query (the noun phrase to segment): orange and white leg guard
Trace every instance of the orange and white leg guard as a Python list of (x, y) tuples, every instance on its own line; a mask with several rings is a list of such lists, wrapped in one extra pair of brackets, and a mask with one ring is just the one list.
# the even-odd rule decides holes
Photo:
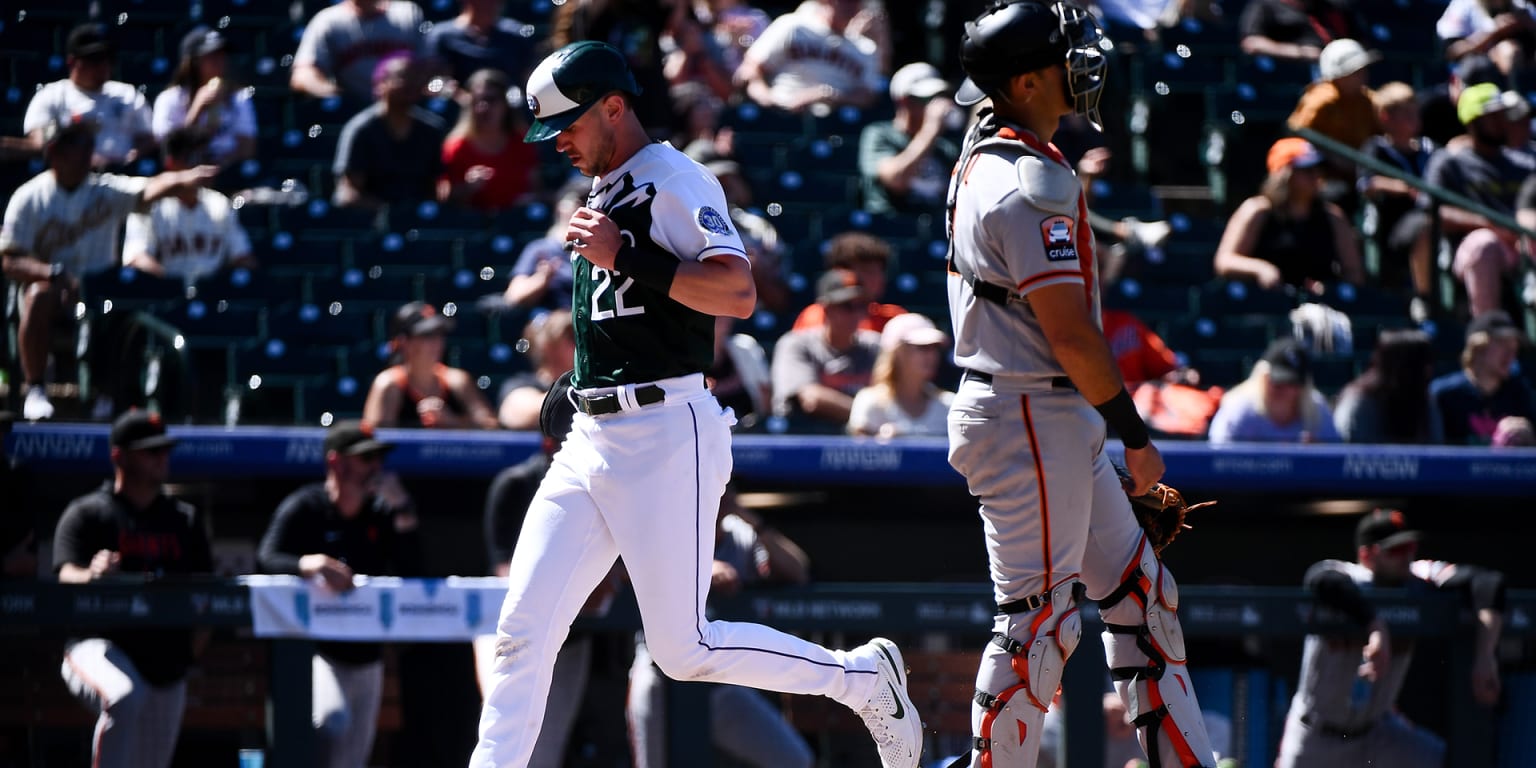
[(1137, 558), (1128, 568), (1119, 588), (1099, 601), (1100, 615), (1107, 628), (1103, 637), (1110, 675), (1138, 732), (1138, 738), (1152, 768), (1196, 768), (1215, 765), (1214, 755), (1186, 663), (1185, 642), (1177, 615), (1178, 593), (1174, 578), (1153, 553), (1152, 547), (1144, 539)]
[(982, 657), (972, 709), (974, 742), (970, 765), (974, 768), (1034, 768), (1037, 762), (1044, 715), (1059, 689), (1065, 664), (1081, 639), (1081, 621), (1074, 599), (1074, 589), (1080, 580), (1074, 575), (1040, 594), (1002, 606), (994, 626), (995, 634)]

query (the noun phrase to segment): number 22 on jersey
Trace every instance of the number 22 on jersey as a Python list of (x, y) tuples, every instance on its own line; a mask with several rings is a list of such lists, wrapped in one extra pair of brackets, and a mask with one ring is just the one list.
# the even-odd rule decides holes
[[(624, 277), (622, 282), (610, 293), (609, 289), (613, 287), (614, 273), (607, 269), (593, 265), (591, 269), (592, 280), (596, 283), (591, 295), (591, 317), (594, 322), (620, 317), (638, 316), (645, 314), (645, 307), (637, 304), (632, 306), (626, 304), (625, 294), (634, 284), (633, 278)], [(612, 308), (605, 308), (604, 304), (609, 304)]]

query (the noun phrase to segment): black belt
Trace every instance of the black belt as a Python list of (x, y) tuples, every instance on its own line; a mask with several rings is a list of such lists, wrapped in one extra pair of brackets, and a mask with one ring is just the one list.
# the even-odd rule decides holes
[[(604, 393), (590, 396), (583, 395), (578, 392), (573, 392), (577, 409), (590, 416), (608, 415), (624, 410), (617, 391), (605, 391)], [(640, 408), (662, 402), (665, 398), (665, 390), (651, 383), (633, 388), (634, 401)]]
[[(985, 384), (990, 386), (995, 378), (990, 373), (969, 369), (965, 369), (962, 378)], [(1058, 376), (1050, 379), (1050, 384), (1053, 389), (1076, 390), (1075, 386), (1068, 376)]]
[(1351, 729), (1342, 728), (1321, 723), (1310, 714), (1300, 716), (1300, 721), (1308, 727), (1335, 738), (1344, 739), (1358, 738), (1368, 733), (1373, 729), (1375, 722), (1369, 722), (1357, 728)]

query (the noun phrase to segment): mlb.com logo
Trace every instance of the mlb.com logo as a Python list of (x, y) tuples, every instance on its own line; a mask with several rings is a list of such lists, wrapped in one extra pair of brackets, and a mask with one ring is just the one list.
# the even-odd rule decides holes
[(1063, 261), (1076, 260), (1078, 257), (1073, 230), (1075, 225), (1074, 218), (1058, 214), (1042, 220), (1040, 224), (1042, 243), (1046, 257), (1050, 261)]

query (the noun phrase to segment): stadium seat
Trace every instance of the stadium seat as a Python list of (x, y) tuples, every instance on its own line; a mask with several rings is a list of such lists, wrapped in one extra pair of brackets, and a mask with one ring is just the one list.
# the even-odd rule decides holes
[(1283, 290), (1265, 291), (1245, 282), (1218, 278), (1200, 287), (1198, 293), (1198, 309), (1201, 314), (1211, 317), (1244, 314), (1263, 314), (1284, 317), (1296, 306), (1296, 298), (1293, 293)]
[(253, 241), (253, 250), (265, 269), (274, 274), (296, 275), (300, 276), (336, 274), (345, 264), (345, 252), (340, 243), (296, 239), (290, 229), (280, 229), (272, 232), (265, 242)]
[(1117, 181), (1102, 178), (1094, 180), (1090, 188), (1091, 195), (1090, 207), (1093, 211), (1113, 219), (1134, 216), (1143, 220), (1156, 220), (1162, 218), (1162, 204), (1149, 186), (1132, 181)]
[(446, 272), (454, 268), (453, 249), (451, 244), (414, 237), (420, 230), (411, 230), (407, 233), (389, 232), (378, 238), (359, 238), (351, 240), (351, 263), (359, 268), (382, 267), (410, 267), (431, 272)]
[(329, 307), (336, 302), (346, 309), (356, 309), (366, 312), (377, 310), (390, 311), (404, 303), (421, 299), (421, 278), (418, 273), (407, 270), (386, 270), (377, 266), (366, 269), (354, 267), (343, 270), (335, 276), (313, 276), (308, 280), (307, 301), (318, 307)]
[[(516, 353), (514, 345), (503, 342), (486, 343), (480, 340), (473, 340), (463, 334), (456, 333), (444, 359), (448, 365), (463, 369), (475, 378), (488, 377), (497, 381), (515, 373), (532, 369), (525, 354)], [(490, 390), (487, 398), (494, 399), (494, 390)], [(481, 390), (488, 390), (489, 386), (482, 386)]]
[(308, 380), (299, 383), (295, 391), (296, 409), (301, 409), (301, 415), (296, 418), (297, 423), (327, 426), (340, 420), (361, 418), (373, 376), (361, 377), (340, 375), (332, 378)]
[(96, 311), (107, 309), (102, 302), (111, 301), (111, 309), (140, 309), (166, 306), (185, 298), (187, 288), (183, 280), (172, 278), (162, 278), (131, 268), (123, 267), (109, 269), (83, 276), (81, 290), (89, 305)]
[(740, 134), (753, 133), (764, 133), (808, 135), (807, 119), (801, 116), (780, 110), (764, 108), (750, 101), (745, 101), (733, 108), (727, 108), (721, 117), (721, 124), (732, 128)]
[(1185, 317), (1193, 311), (1190, 285), (1137, 280), (1133, 278), (1123, 278), (1111, 285), (1105, 286), (1101, 296), (1105, 307), (1130, 311), (1148, 323)]
[(811, 139), (794, 142), (786, 146), (784, 156), (784, 169), (817, 169), (824, 172), (833, 172), (858, 176), (859, 136), (857, 132), (846, 134), (819, 135)]
[(491, 219), (483, 212), (456, 205), (441, 205), (434, 201), (424, 201), (419, 203), (390, 206), (385, 215), (385, 227), (387, 231), (409, 236), (413, 233), (415, 238), (426, 241), (452, 240), (468, 236), (475, 236), (487, 230)]
[(1207, 54), (1198, 49), (1180, 44), (1166, 49), (1161, 53), (1149, 52), (1133, 61), (1133, 69), (1139, 64), (1140, 88), (1164, 96), (1185, 93), (1199, 94), (1211, 87), (1228, 83), (1232, 75), (1228, 58)]
[(268, 315), (268, 337), (289, 346), (322, 345), (347, 345), (379, 340), (378, 321), (373, 311), (334, 300), (326, 304), (306, 303), (291, 307), (277, 308)]
[(163, 319), (182, 333), (187, 346), (193, 349), (226, 347), (232, 344), (247, 344), (259, 341), (264, 337), (265, 310), (259, 307), (222, 301), (210, 301), (199, 298), (182, 303), (163, 315)]
[(1373, 316), (1404, 317), (1408, 316), (1408, 298), (1403, 295), (1383, 290), (1368, 284), (1356, 286), (1345, 283), (1334, 283), (1326, 286), (1320, 301), (1352, 316)]
[(465, 311), (472, 310), (477, 300), (489, 295), (499, 295), (506, 289), (507, 279), (493, 279), (492, 273), (485, 273), (486, 279), (482, 279), (482, 272), (465, 268), (447, 272), (435, 272), (422, 274), (422, 299), (438, 307), (451, 301)]

